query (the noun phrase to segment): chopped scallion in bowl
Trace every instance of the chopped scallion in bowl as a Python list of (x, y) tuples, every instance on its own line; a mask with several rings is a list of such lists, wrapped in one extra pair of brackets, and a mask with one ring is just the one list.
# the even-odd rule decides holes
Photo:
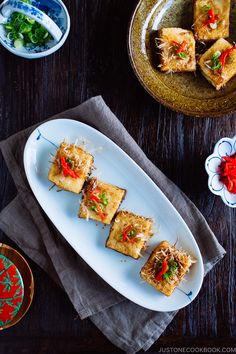
[[(33, 19), (21, 13), (14, 12), (10, 17), (8, 22), (5, 24), (3, 24), (7, 33), (7, 38), (13, 42), (15, 48), (20, 48), (23, 46), (42, 45), (46, 44), (52, 37), (47, 30)], [(31, 1), (27, 0), (21, 0), (27, 3), (31, 3)]]

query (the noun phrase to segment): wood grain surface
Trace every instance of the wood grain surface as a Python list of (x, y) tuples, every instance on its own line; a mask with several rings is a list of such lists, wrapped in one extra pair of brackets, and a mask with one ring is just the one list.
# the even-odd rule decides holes
[[(144, 91), (133, 73), (128, 59), (126, 43), (128, 24), (137, 0), (64, 0), (71, 15), (72, 26), (70, 34), (64, 46), (56, 53), (44, 59), (29, 61), (14, 56), (0, 46), (0, 138), (3, 139), (16, 132), (61, 111), (76, 105), (95, 95), (102, 95), (106, 102), (152, 161), (190, 197), (204, 215), (220, 242), (227, 251), (227, 255), (223, 259), (205, 279), (202, 289), (196, 300), (178, 314), (159, 340), (150, 348), (149, 353), (158, 353), (162, 348), (175, 347), (219, 347), (236, 348), (236, 232), (235, 221), (236, 211), (225, 206), (219, 198), (209, 193), (207, 186), (207, 176), (204, 170), (204, 160), (212, 151), (214, 144), (223, 136), (233, 137), (236, 132), (236, 115), (219, 118), (192, 118), (178, 114), (160, 105)], [(89, 320), (80, 320), (64, 292), (35, 264), (26, 257), (32, 267), (35, 279), (35, 297), (31, 308), (25, 318), (16, 326), (0, 334), (0, 353), (58, 353), (93, 352), (120, 353)], [(1, 155), (0, 160), (0, 206), (1, 210), (15, 196), (16, 190)], [(6, 236), (0, 233), (0, 241), (14, 246)]]

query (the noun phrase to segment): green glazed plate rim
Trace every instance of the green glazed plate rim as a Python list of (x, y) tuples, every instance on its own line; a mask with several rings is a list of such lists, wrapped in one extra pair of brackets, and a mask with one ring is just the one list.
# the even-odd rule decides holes
[[(130, 21), (128, 31), (127, 46), (129, 59), (134, 72), (140, 83), (153, 98), (165, 106), (177, 112), (196, 117), (221, 117), (225, 115), (234, 113), (236, 110), (236, 91), (230, 93), (221, 97), (214, 97), (205, 99), (205, 107), (198, 109), (191, 107), (191, 104), (182, 101), (181, 104), (173, 102), (167, 98), (170, 96), (170, 89), (168, 93), (162, 82), (162, 89), (164, 90), (164, 94), (156, 84), (155, 89), (150, 85), (149, 79), (147, 76), (145, 68), (149, 69), (156, 70), (141, 50), (141, 46), (142, 22), (140, 18), (146, 18), (150, 13), (150, 8), (158, 3), (160, 3), (164, 0), (140, 0), (136, 6)], [(193, 98), (191, 98), (192, 106), (195, 106), (200, 100)], [(213, 86), (211, 90), (215, 90)], [(230, 105), (226, 103), (230, 101)], [(140, 9), (142, 6), (142, 13)]]

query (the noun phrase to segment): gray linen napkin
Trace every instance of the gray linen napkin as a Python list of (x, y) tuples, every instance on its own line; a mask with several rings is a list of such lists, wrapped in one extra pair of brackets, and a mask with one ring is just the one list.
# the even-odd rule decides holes
[[(18, 133), (0, 143), (0, 147), (7, 165), (16, 185), (18, 193), (16, 197), (0, 214), (0, 227), (26, 254), (47, 272), (58, 284), (64, 288), (81, 319), (89, 317), (112, 343), (129, 353), (135, 353), (141, 349), (147, 350), (162, 333), (174, 317), (176, 312), (163, 313), (151, 311), (141, 307), (124, 298), (109, 286), (94, 272), (88, 266), (75, 252), (50, 222), (40, 207), (32, 194), (25, 177), (22, 155), (25, 143), (29, 135), (36, 126), (34, 126)], [(165, 194), (183, 217), (195, 237), (203, 257), (205, 274), (224, 256), (225, 251), (218, 242), (202, 215), (190, 200), (159, 170), (148, 159), (117, 118), (104, 103), (102, 97), (98, 96), (91, 99), (76, 107), (51, 118), (66, 118), (75, 119), (93, 126), (109, 137), (115, 142), (134, 159), (153, 180)]]

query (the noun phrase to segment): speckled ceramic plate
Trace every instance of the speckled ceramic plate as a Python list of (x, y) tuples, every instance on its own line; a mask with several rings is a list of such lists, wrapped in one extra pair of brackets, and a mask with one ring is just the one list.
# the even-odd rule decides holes
[[(236, 77), (232, 78), (224, 89), (217, 92), (214, 88), (201, 74), (199, 70), (195, 73), (183, 73), (167, 74), (159, 72), (157, 68), (158, 63), (154, 39), (157, 35), (157, 30), (163, 27), (179, 27), (187, 29), (191, 29), (193, 15), (192, 10), (193, 0), (141, 0), (138, 4), (134, 12), (130, 25), (128, 39), (128, 50), (132, 66), (139, 80), (146, 90), (157, 100), (163, 104), (177, 111), (194, 116), (221, 116), (236, 111)], [(230, 36), (229, 41), (236, 41), (236, 7), (232, 5), (231, 14)], [(203, 52), (203, 48), (199, 47), (198, 50)]]

